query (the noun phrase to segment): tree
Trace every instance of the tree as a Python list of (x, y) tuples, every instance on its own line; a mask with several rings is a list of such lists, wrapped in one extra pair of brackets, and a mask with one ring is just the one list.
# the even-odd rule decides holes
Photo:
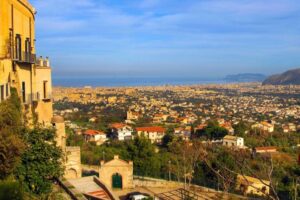
[(4, 179), (10, 175), (11, 175), (14, 170), (20, 159), (20, 156), (24, 149), (24, 144), (20, 137), (20, 133), (22, 125), (21, 118), (21, 111), (20, 102), (14, 90), (12, 90), (10, 98), (0, 104), (0, 113), (2, 113), (0, 116), (0, 179)]
[(25, 130), (23, 138), (27, 145), (26, 149), (21, 158), (21, 164), (17, 167), (16, 174), (16, 178), (20, 180), (26, 190), (33, 193), (38, 195), (45, 194), (51, 192), (51, 185), (53, 181), (61, 176), (63, 172), (62, 165), (62, 150), (56, 147), (55, 136), (55, 131), (52, 129), (45, 129), (37, 128), (32, 130)]
[(201, 160), (205, 153), (203, 147), (202, 143), (199, 141), (194, 141), (191, 143), (181, 140), (172, 140), (174, 141), (170, 143), (169, 148), (170, 152), (174, 155), (171, 159), (173, 175), (174, 173), (178, 181), (184, 180), (186, 186), (187, 181), (191, 183), (194, 176), (194, 173), (197, 163)]
[(1, 130), (0, 139), (0, 179), (4, 179), (13, 173), (14, 170), (20, 160), (20, 157), (24, 149), (24, 144), (16, 134), (9, 129), (3, 129)]
[(172, 142), (174, 138), (174, 134), (172, 133), (167, 133), (162, 139), (162, 146), (164, 147), (168, 147), (169, 143), (171, 143)]
[(160, 170), (161, 166), (160, 165), (159, 158), (155, 152), (155, 146), (151, 144), (150, 140), (147, 139), (143, 137), (138, 137), (134, 139), (134, 141), (128, 144), (127, 150), (130, 156), (130, 158), (134, 163), (134, 169), (135, 173), (139, 175), (148, 176), (159, 177), (160, 175)]
[(228, 134), (228, 130), (224, 128), (219, 126), (218, 122), (212, 121), (210, 121), (206, 127), (202, 130), (196, 132), (197, 136), (199, 137), (203, 136), (207, 138), (208, 139), (220, 139), (224, 137), (224, 136)]
[(3, 200), (9, 200), (11, 199), (16, 200), (20, 200), (24, 199), (24, 194), (21, 186), (18, 182), (8, 181), (1, 181), (0, 184), (0, 199)]
[(248, 127), (245, 122), (241, 121), (242, 122), (237, 123), (239, 124), (233, 125), (233, 127), (235, 131), (235, 135), (242, 137), (244, 137), (246, 132), (248, 128)]

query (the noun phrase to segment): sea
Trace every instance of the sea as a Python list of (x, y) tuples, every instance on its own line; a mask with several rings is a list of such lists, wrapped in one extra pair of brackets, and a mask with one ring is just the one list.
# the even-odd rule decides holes
[(55, 86), (68, 87), (83, 87), (87, 86), (96, 87), (122, 87), (145, 86), (153, 86), (174, 85), (187, 85), (210, 84), (222, 84), (226, 82), (221, 79), (212, 79), (192, 77), (56, 77), (52, 77), (54, 87)]

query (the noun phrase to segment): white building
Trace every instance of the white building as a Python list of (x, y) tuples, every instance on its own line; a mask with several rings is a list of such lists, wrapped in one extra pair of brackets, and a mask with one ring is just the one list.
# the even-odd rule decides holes
[(111, 129), (111, 130), (113, 134), (119, 141), (130, 140), (132, 139), (132, 136), (133, 130), (131, 126), (121, 123), (115, 123), (110, 125)]
[(244, 139), (242, 137), (238, 137), (229, 135), (226, 135), (223, 139), (223, 146), (232, 147), (240, 148), (244, 148)]
[(153, 127), (138, 127), (136, 128), (138, 136), (143, 136), (151, 140), (152, 143), (156, 143), (154, 142), (160, 143), (165, 134), (165, 129), (163, 127), (155, 126)]
[(264, 121), (263, 122), (257, 123), (253, 125), (252, 124), (252, 129), (260, 129), (262, 131), (270, 133), (274, 132), (274, 125), (268, 122)]
[(101, 145), (102, 144), (106, 141), (107, 141), (107, 137), (105, 133), (100, 131), (94, 130), (86, 130), (83, 134), (86, 141), (91, 142), (96, 142), (97, 145)]

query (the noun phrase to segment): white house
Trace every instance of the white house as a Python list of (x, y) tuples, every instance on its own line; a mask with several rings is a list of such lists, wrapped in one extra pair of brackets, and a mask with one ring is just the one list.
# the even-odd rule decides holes
[(113, 133), (114, 137), (116, 137), (119, 141), (130, 140), (132, 139), (132, 136), (133, 130), (131, 126), (121, 123), (115, 123), (110, 125), (112, 133)]
[(185, 140), (189, 140), (191, 136), (191, 126), (185, 126), (187, 127), (183, 127), (175, 128), (174, 130), (174, 134), (181, 137)]
[(244, 139), (242, 137), (238, 137), (229, 135), (226, 135), (223, 139), (223, 145), (228, 147), (243, 148), (244, 148)]
[(156, 142), (160, 143), (165, 134), (165, 129), (162, 127), (156, 126), (152, 126), (154, 127), (138, 127), (136, 128), (138, 136), (143, 136), (151, 140), (152, 143)]
[(296, 125), (292, 123), (290, 123), (282, 125), (283, 131), (285, 133), (292, 132), (296, 132), (297, 130), (297, 126)]
[(263, 122), (257, 123), (253, 125), (252, 124), (252, 129), (260, 129), (262, 131), (270, 133), (274, 132), (274, 125), (268, 122), (264, 121)]
[(83, 134), (86, 141), (91, 142), (96, 142), (97, 145), (101, 145), (102, 144), (106, 141), (107, 141), (107, 137), (105, 133), (100, 131), (94, 130), (86, 130)]

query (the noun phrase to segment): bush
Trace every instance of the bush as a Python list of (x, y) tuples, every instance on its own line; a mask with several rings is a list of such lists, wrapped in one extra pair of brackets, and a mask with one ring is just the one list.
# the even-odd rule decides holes
[(55, 136), (55, 131), (51, 129), (41, 129), (37, 128), (32, 130), (28, 130), (24, 132), (24, 140), (27, 143), (28, 147), (22, 155), (21, 158), (21, 164), (17, 168), (16, 172), (16, 176), (22, 183), (26, 191), (39, 195), (43, 194), (47, 194), (51, 192), (52, 182), (57, 178), (61, 177), (63, 172), (62, 165), (62, 150), (56, 147)]
[(24, 199), (24, 195), (21, 187), (19, 183), (17, 182), (7, 181), (4, 181), (0, 182), (0, 200), (22, 200)]

